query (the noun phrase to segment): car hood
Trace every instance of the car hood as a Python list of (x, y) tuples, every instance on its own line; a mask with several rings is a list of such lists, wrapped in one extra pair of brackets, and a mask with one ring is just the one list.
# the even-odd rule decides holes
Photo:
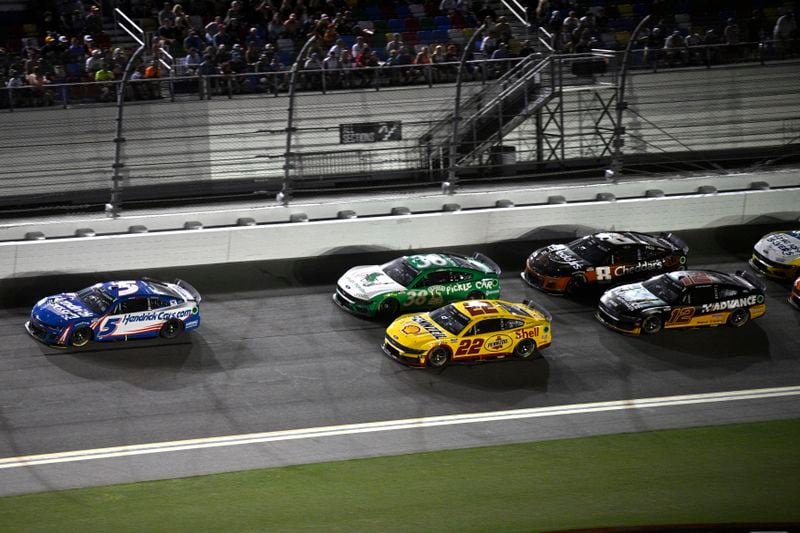
[(370, 300), (379, 295), (399, 291), (406, 291), (405, 287), (401, 285), (385, 274), (379, 265), (362, 266), (355, 267), (346, 272), (338, 281), (338, 285), (340, 286), (353, 296), (360, 299)]
[(47, 297), (37, 302), (32, 311), (32, 316), (38, 320), (46, 324), (56, 326), (62, 326), (83, 320), (95, 318), (98, 315), (84, 305), (75, 293), (63, 293), (61, 294)]
[(387, 329), (387, 335), (394, 339), (404, 346), (415, 348), (422, 347), (429, 343), (436, 341), (442, 341), (448, 338), (450, 335), (439, 327), (429, 318), (427, 313), (412, 315), (405, 315), (395, 320)]
[(779, 264), (796, 264), (800, 263), (800, 231), (789, 231), (787, 232), (777, 232), (769, 234), (757, 242), (755, 246), (755, 251), (767, 258)]
[(625, 285), (608, 290), (601, 298), (601, 303), (606, 306), (621, 312), (638, 312), (643, 310), (667, 306), (668, 304), (649, 291), (640, 283)]
[(530, 261), (535, 269), (547, 272), (572, 272), (581, 270), (590, 265), (564, 244), (554, 244), (538, 250), (531, 255)]

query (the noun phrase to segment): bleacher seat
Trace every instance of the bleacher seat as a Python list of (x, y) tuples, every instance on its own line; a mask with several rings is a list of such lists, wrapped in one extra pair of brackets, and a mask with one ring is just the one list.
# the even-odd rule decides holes
[(355, 35), (343, 34), (339, 36), (343, 41), (349, 50), (350, 49), (351, 49), (356, 40)]
[(472, 36), (476, 29), (471, 27), (467, 27), (462, 29), (462, 31), (466, 39), (468, 39)]
[(434, 23), (437, 28), (446, 30), (451, 27), (451, 22), (448, 16), (438, 16), (434, 18)]
[(409, 7), (413, 17), (421, 18), (425, 16), (425, 9), (423, 5), (421, 4), (410, 4)]
[(452, 28), (447, 31), (448, 36), (448, 40), (456, 44), (461, 45), (465, 44), (467, 40), (462, 30), (457, 28)]
[(437, 29), (434, 19), (430, 17), (425, 17), (420, 20), (420, 29), (425, 30), (433, 30)]
[(385, 20), (381, 19), (373, 20), (374, 28), (374, 33), (386, 33), (391, 31), (388, 24)]
[(438, 43), (446, 43), (449, 39), (448, 30), (441, 29), (437, 29), (432, 32), (432, 41)]
[(687, 13), (679, 13), (674, 16), (675, 22), (679, 24), (682, 23), (690, 22), (690, 15)]
[(620, 4), (616, 7), (621, 17), (626, 18), (632, 18), (634, 14), (633, 10), (633, 6), (630, 4)]
[(629, 31), (619, 31), (615, 33), (615, 39), (618, 44), (622, 46), (626, 46), (629, 40), (631, 35)]
[(400, 19), (388, 19), (388, 26), (390, 31), (398, 33), (403, 33), (401, 32), (406, 31), (404, 22)]
[(647, 15), (649, 12), (649, 8), (648, 4), (644, 3), (637, 3), (633, 5), (633, 11), (635, 18), (640, 19)]
[(382, 18), (387, 19), (394, 19), (398, 18), (395, 8), (394, 4), (390, 2), (384, 2), (379, 5), (379, 9)]
[(401, 3), (397, 3), (394, 7), (395, 12), (397, 17), (405, 19), (412, 16), (411, 10), (407, 4)]
[(408, 45), (413, 45), (417, 43), (418, 41), (417, 33), (415, 32), (403, 32), (401, 35), (403, 42)]
[(404, 19), (405, 31), (412, 31), (416, 32), (420, 30), (420, 21), (413, 17), (408, 17)]
[(435, 32), (422, 30), (417, 32), (417, 39), (419, 43), (429, 44), (434, 42), (433, 33)]
[(279, 51), (283, 52), (294, 53), (294, 41), (291, 39), (283, 38), (279, 38), (276, 43)]
[(382, 18), (379, 9), (377, 5), (370, 4), (365, 7), (366, 14), (368, 19), (375, 21)]

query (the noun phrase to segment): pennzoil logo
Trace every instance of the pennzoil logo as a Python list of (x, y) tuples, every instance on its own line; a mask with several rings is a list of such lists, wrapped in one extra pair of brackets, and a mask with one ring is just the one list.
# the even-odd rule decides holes
[(511, 344), (512, 340), (511, 338), (505, 335), (498, 334), (490, 338), (484, 345), (487, 350), (492, 351), (499, 351), (503, 349)]

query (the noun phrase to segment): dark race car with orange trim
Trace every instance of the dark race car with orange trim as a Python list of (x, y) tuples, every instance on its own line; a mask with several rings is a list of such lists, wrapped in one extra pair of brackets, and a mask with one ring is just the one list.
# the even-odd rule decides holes
[(602, 323), (612, 329), (631, 335), (654, 334), (664, 329), (727, 325), (740, 328), (750, 320), (763, 316), (766, 310), (764, 283), (753, 274), (740, 270), (733, 274), (711, 271), (698, 270), (665, 273), (640, 283), (628, 284), (610, 289), (602, 296), (595, 316)]
[(530, 285), (546, 292), (576, 294), (592, 285), (612, 285), (644, 279), (656, 274), (685, 268), (688, 246), (678, 237), (670, 233), (654, 235), (629, 231), (619, 232), (602, 232), (586, 236), (566, 244), (554, 244), (534, 251), (527, 260), (525, 269), (520, 276)]
[(788, 300), (794, 307), (800, 310), (800, 276), (795, 281), (790, 292)]

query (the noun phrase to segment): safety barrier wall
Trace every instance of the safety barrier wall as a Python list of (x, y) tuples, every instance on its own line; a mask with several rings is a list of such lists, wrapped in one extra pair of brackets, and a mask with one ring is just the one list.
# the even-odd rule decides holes
[(800, 186), (777, 189), (757, 189), (735, 192), (714, 192), (709, 187), (707, 194), (678, 195), (631, 199), (617, 199), (602, 195), (593, 201), (439, 212), (410, 215), (398, 215), (201, 229), (0, 243), (0, 278), (29, 277), (43, 274), (105, 272), (319, 256), (334, 254), (339, 250), (405, 250), (480, 244), (519, 239), (531, 239), (548, 227), (590, 227), (595, 230), (634, 229), (642, 231), (675, 231), (762, 222), (786, 221), (795, 225), (800, 214)]
[(775, 189), (800, 186), (800, 170), (790, 170), (720, 175), (672, 176), (643, 179), (628, 178), (617, 183), (597, 179), (594, 183), (511, 187), (489, 189), (467, 188), (452, 196), (431, 191), (402, 195), (395, 194), (340, 197), (323, 197), (317, 201), (296, 201), (287, 207), (274, 202), (247, 206), (241, 204), (225, 207), (172, 210), (128, 210), (115, 219), (101, 213), (31, 219), (9, 220), (0, 223), (0, 242), (36, 238), (61, 238), (90, 235), (151, 232), (198, 227), (210, 228), (243, 224), (270, 224), (301, 220), (315, 221), (336, 219), (344, 216), (371, 217), (388, 215), (403, 207), (415, 214), (443, 211), (485, 209), (510, 202), (519, 206), (539, 205), (554, 202), (587, 202), (611, 194), (617, 199), (637, 199), (660, 192), (666, 195), (691, 195), (712, 188), (720, 193), (752, 189), (753, 185)]

